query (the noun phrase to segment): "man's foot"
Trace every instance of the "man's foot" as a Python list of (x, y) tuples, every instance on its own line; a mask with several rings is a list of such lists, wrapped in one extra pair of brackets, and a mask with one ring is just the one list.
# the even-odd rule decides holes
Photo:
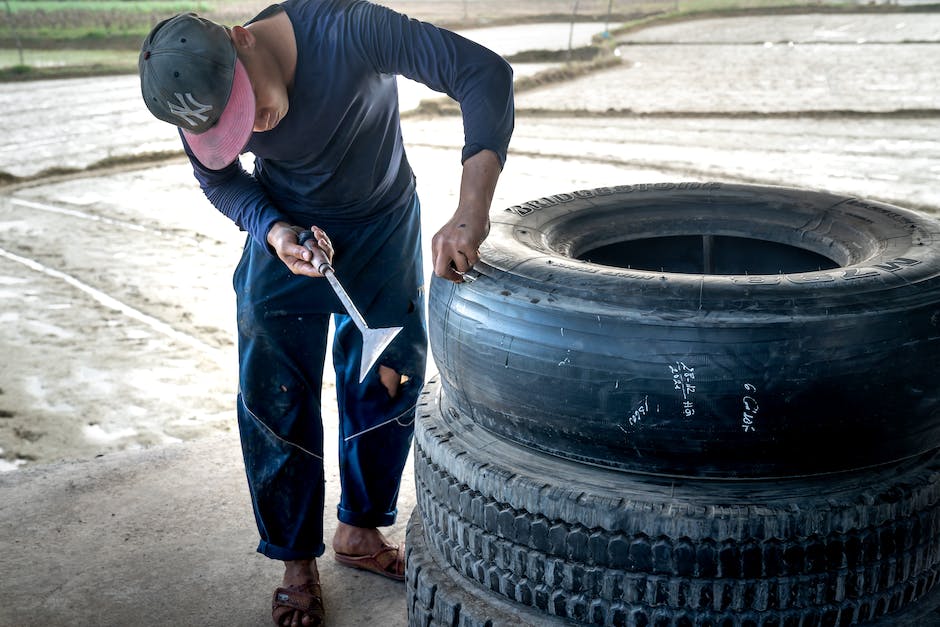
[(321, 627), (324, 623), (324, 610), (317, 568), (314, 560), (285, 561), (285, 571), (282, 586), (275, 591), (272, 601), (272, 617), (275, 624), (284, 627)]
[(405, 570), (403, 547), (391, 544), (377, 529), (356, 527), (339, 522), (332, 542), (336, 561), (343, 565), (371, 572), (399, 581), (403, 581)]

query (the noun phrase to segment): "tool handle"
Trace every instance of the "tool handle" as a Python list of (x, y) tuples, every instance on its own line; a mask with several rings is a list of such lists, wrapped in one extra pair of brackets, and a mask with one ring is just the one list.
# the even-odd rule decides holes
[(313, 232), (309, 230), (303, 230), (298, 235), (298, 243), (307, 248), (313, 253), (313, 258), (311, 262), (320, 274), (326, 275), (327, 271), (332, 271), (333, 269), (323, 250), (319, 246)]
[(312, 231), (306, 230), (298, 234), (298, 242), (313, 252), (314, 257), (311, 263), (316, 266), (318, 271), (326, 278), (340, 301), (358, 328), (364, 334), (369, 330), (366, 321), (354, 304), (346, 291), (335, 276), (335, 272), (332, 266), (326, 258), (325, 252), (319, 247)]

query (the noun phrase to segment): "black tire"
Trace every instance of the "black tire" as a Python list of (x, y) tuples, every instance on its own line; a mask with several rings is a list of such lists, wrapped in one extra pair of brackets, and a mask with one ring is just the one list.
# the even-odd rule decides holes
[(408, 601), (408, 617), (410, 627), (567, 627), (574, 624), (569, 621), (550, 616), (509, 602), (461, 576), (446, 563), (427, 540), (419, 513), (416, 509), (409, 519), (406, 532), (406, 597)]
[(940, 577), (940, 454), (935, 452), (892, 468), (820, 478), (766, 481), (670, 480), (583, 465), (517, 446), (482, 429), (451, 405), (435, 380), (428, 385), (419, 406), (415, 440), (415, 470), (418, 507), (427, 537), (444, 560), (460, 574), (510, 601), (582, 623), (608, 625), (717, 625), (738, 626), (855, 625), (893, 614), (927, 596)]
[(693, 183), (618, 187), (556, 195), (492, 214), (492, 230), (467, 284), (432, 281), (429, 304), (432, 349), (447, 396), (480, 425), (513, 441), (567, 458), (627, 470), (693, 477), (787, 477), (858, 469), (901, 460), (932, 450), (940, 439), (940, 273), (940, 223), (927, 216), (888, 205), (820, 192), (775, 187)]

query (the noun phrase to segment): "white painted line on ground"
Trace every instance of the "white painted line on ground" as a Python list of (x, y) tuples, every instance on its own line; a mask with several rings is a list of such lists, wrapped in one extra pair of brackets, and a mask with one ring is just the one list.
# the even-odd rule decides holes
[(101, 223), (119, 227), (134, 231), (177, 241), (200, 248), (201, 244), (198, 238), (191, 236), (185, 236), (151, 227), (143, 226), (134, 222), (101, 216), (82, 211), (34, 201), (17, 198), (11, 198), (10, 203), (14, 205), (47, 212)]
[(171, 339), (198, 350), (217, 363), (220, 367), (228, 368), (231, 362), (231, 358), (218, 349), (205, 343), (198, 339), (174, 328), (168, 324), (156, 318), (142, 312), (118, 300), (70, 275), (46, 266), (36, 261), (10, 252), (0, 248), (0, 256), (9, 260), (23, 265), (33, 270), (62, 281), (88, 295), (100, 304), (118, 312), (149, 327), (154, 331)]
[(115, 226), (118, 226), (141, 232), (147, 232), (149, 229), (137, 224), (133, 223), (100, 216), (77, 210), (65, 208), (43, 203), (16, 198), (10, 199), (11, 204), (43, 211), (92, 221), (96, 221)]

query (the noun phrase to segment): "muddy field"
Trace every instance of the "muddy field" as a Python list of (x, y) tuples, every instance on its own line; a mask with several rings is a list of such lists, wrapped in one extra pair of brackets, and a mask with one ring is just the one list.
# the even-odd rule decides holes
[[(522, 95), (517, 102), (521, 108), (555, 111), (582, 110), (593, 112), (768, 114), (812, 112), (837, 114), (845, 112), (879, 114), (926, 111), (935, 115), (940, 106), (940, 28), (940, 14), (900, 14), (896, 15), (841, 15), (783, 16), (774, 20), (708, 19), (650, 29), (619, 40), (618, 52), (626, 61), (623, 66), (560, 86)], [(759, 24), (747, 29), (746, 23)]]
[[(81, 169), (110, 158), (122, 158), (180, 151), (179, 139), (170, 126), (153, 118), (141, 104), (139, 82), (137, 75), (38, 81), (29, 83), (0, 83), (0, 135), (6, 139), (0, 146), (0, 182), (6, 177), (31, 177), (59, 169)], [(529, 25), (522, 29), (514, 27), (492, 27), (472, 29), (461, 33), (507, 56), (525, 49), (564, 50), (570, 42), (573, 47), (587, 46), (600, 27), (595, 24), (544, 23)], [(414, 81), (401, 78), (399, 86), (401, 108), (405, 113), (417, 108), (423, 100), (439, 99), (443, 96)], [(525, 63), (514, 68), (517, 77), (532, 75), (547, 68), (546, 64)]]
[[(547, 194), (607, 185), (670, 180), (728, 180), (822, 188), (886, 200), (932, 212), (940, 209), (940, 115), (940, 15), (795, 16), (691, 22), (637, 32), (619, 42), (623, 65), (608, 72), (519, 94), (516, 133), (494, 206), (495, 210)], [(65, 458), (88, 458), (111, 451), (156, 445), (234, 428), (234, 319), (230, 276), (244, 237), (200, 196), (185, 162), (177, 160), (11, 185), (0, 190), (0, 459), (0, 470)], [(136, 77), (34, 83), (26, 93), (16, 86), (0, 86), (0, 131), (9, 139), (0, 150), (0, 171), (26, 177), (57, 166), (84, 167), (106, 158), (179, 150), (171, 128), (151, 120), (138, 105)], [(404, 135), (419, 182), (428, 239), (455, 206), (462, 136), (459, 117), (407, 118)], [(102, 100), (116, 108), (101, 111)]]

